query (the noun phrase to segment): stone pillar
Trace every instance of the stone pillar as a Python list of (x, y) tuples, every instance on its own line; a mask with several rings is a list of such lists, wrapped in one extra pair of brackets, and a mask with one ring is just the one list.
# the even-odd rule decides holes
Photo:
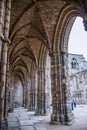
[(23, 84), (23, 107), (28, 108), (29, 102), (28, 104), (29, 100), (29, 95), (28, 97), (29, 93), (28, 88), (28, 84), (27, 80), (24, 79)]
[(62, 52), (61, 53), (61, 63), (62, 61), (61, 66), (61, 79), (62, 83), (61, 81), (62, 87), (62, 106), (63, 112), (62, 112), (64, 116), (63, 119), (63, 123), (67, 125), (73, 124), (72, 123), (73, 117), (74, 117), (72, 112), (71, 105), (71, 98), (70, 89), (69, 82), (68, 67), (68, 53)]
[(49, 62), (48, 65), (48, 67), (46, 67), (45, 72), (45, 76), (46, 82), (45, 80), (46, 93), (46, 97), (45, 95), (46, 99), (46, 104), (45, 102), (46, 106), (46, 112), (47, 114), (51, 114), (52, 110), (52, 101), (51, 88), (51, 67), (50, 63), (51, 65), (49, 58), (47, 62)]
[(35, 109), (35, 76), (33, 72), (32, 71), (31, 82), (30, 90), (29, 94), (30, 98), (29, 107), (29, 111), (34, 111)]
[(45, 115), (46, 113), (46, 103), (45, 105), (46, 101), (45, 103), (46, 98), (45, 95), (46, 97), (45, 90), (45, 68), (43, 67), (41, 68), (39, 68), (38, 73), (38, 78), (37, 76), (38, 80), (37, 93), (37, 102), (36, 115)]
[(70, 121), (71, 123), (71, 119), (70, 114), (73, 117), (71, 109), (71, 103), (69, 99), (70, 99), (70, 91), (69, 91), (70, 89), (68, 85), (68, 76), (67, 78), (68, 74), (68, 57), (66, 57), (64, 53), (61, 51), (56, 51), (58, 52), (54, 52), (50, 53), (51, 59), (51, 80), (52, 96), (52, 102), (53, 112), (51, 116), (51, 123), (56, 124), (69, 124)]
[[(0, 90), (1, 95), (0, 93), (1, 97), (0, 96), (1, 101), (0, 106), (1, 110), (0, 113), (1, 111), (0, 122), (1, 128), (2, 128), (4, 117), (3, 119), (4, 113), (3, 109), (4, 107), (4, 103), (5, 89), (6, 76), (6, 72), (7, 58), (7, 45), (9, 41), (8, 39), (9, 35), (9, 31), (10, 19), (11, 3), (11, 0), (7, 0), (6, 3), (5, 16), (3, 17), (2, 15), (2, 20), (4, 17), (4, 25), (3, 32), (4, 38), (2, 43), (1, 52), (1, 70), (0, 74), (1, 72), (0, 76), (1, 78), (0, 79), (1, 81), (0, 82), (3, 83), (3, 87), (2, 85)], [(0, 1), (2, 6), (1, 12), (3, 12), (4, 8), (3, 10), (4, 6), (4, 0), (2, 0)]]
[(38, 73), (37, 75), (37, 69), (35, 72), (35, 112), (37, 108), (37, 92), (38, 80), (38, 75), (37, 77)]
[(61, 114), (61, 99), (62, 101), (61, 96), (61, 81), (60, 83), (61, 79), (60, 76), (61, 78), (60, 65), (60, 51), (56, 52), (54, 52), (50, 53), (51, 61), (51, 84), (52, 98), (52, 108), (51, 123), (53, 124), (57, 124), (61, 122), (60, 116)]
[(36, 77), (34, 73), (33, 78), (33, 84), (32, 82), (33, 86), (33, 111), (35, 111), (35, 98), (36, 92), (35, 94), (36, 90), (35, 86), (36, 84)]
[(14, 92), (15, 92), (14, 89), (14, 77), (12, 76), (10, 76), (10, 82), (9, 95), (9, 105), (8, 105), (10, 113), (11, 112), (13, 112), (14, 104), (14, 95), (15, 97)]
[(29, 106), (28, 102), (29, 98), (28, 100), (29, 96), (27, 95), (29, 95), (28, 86), (27, 80), (25, 80), (24, 87), (24, 91), (23, 89), (24, 93), (24, 104), (25, 108), (28, 108), (28, 104)]
[[(5, 113), (4, 114), (5, 120), (7, 123), (8, 110), (9, 99), (8, 101), (9, 97), (9, 57), (7, 55), (7, 65), (6, 76), (6, 80), (5, 87), (6, 85), (5, 94), (5, 104), (4, 102), (5, 106), (4, 104), (5, 108), (4, 106), (5, 110), (4, 109)], [(6, 125), (7, 125), (7, 124), (6, 123)]]
[(1, 55), (2, 43), (3, 35), (3, 31), (4, 17), (4, 8), (5, 8), (4, 4), (4, 0), (0, 0), (0, 127), (1, 129), (4, 124), (4, 116), (3, 118), (4, 114), (3, 116), (4, 108), (5, 107), (2, 108), (3, 103), (4, 104), (3, 100), (4, 102), (4, 97), (2, 98), (1, 96), (2, 88), (4, 84), (3, 80), (2, 82), (2, 76), (1, 78), (2, 74), (2, 71), (1, 73), (2, 67), (2, 62)]
[[(4, 0), (0, 0), (0, 39), (2, 42), (3, 36), (3, 32), (4, 20), (4, 15), (5, 11), (4, 13), (5, 7), (4, 8), (5, 4), (4, 6)], [(1, 45), (1, 44), (0, 43), (0, 45)]]
[(24, 81), (23, 86), (23, 105), (26, 109), (27, 107), (27, 85), (26, 81)]
[(43, 67), (42, 70), (42, 78), (41, 76), (42, 80), (42, 93), (41, 91), (42, 95), (42, 114), (45, 114), (46, 116), (47, 112), (46, 109), (47, 111), (46, 106), (46, 99), (47, 93), (46, 95), (46, 90), (45, 81), (46, 83), (45, 76), (45, 68), (47, 67)]
[(23, 84), (23, 108), (25, 105), (25, 92), (24, 81)]

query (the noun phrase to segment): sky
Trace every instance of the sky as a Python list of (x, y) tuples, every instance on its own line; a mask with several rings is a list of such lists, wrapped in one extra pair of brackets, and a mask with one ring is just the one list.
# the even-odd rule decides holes
[(69, 38), (68, 49), (69, 53), (78, 54), (83, 54), (86, 60), (87, 60), (87, 31), (85, 31), (83, 21), (83, 19), (79, 17), (77, 17), (73, 25)]

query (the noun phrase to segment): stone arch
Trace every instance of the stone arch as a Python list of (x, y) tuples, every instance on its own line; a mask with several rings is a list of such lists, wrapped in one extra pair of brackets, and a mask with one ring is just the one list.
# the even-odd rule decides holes
[(78, 16), (83, 17), (83, 11), (81, 7), (76, 3), (72, 2), (69, 4), (70, 3), (64, 5), (60, 12), (60, 16), (59, 14), (58, 19), (56, 26), (56, 28), (54, 36), (54, 40), (52, 48), (53, 52), (50, 53), (51, 59), (52, 73), (51, 75), (53, 92), (52, 90), (52, 96), (53, 112), (51, 118), (51, 123), (55, 123), (60, 122), (66, 124), (70, 124), (68, 123), (72, 122), (73, 116), (71, 108), (71, 98), (69, 84), (68, 67), (68, 40), (70, 32), (76, 17)]
[(54, 51), (61, 50), (65, 52), (67, 52), (68, 40), (70, 32), (76, 17), (78, 16), (83, 17), (83, 11), (81, 7), (77, 4), (71, 3), (73, 4), (68, 5), (70, 4), (67, 5), (67, 4), (62, 8), (57, 22), (56, 27), (55, 33), (54, 37), (53, 48)]

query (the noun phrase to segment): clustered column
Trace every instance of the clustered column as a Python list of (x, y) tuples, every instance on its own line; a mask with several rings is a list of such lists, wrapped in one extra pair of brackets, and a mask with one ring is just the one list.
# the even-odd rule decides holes
[[(2, 98), (1, 96), (4, 83), (4, 81), (2, 79), (2, 62), (3, 62), (1, 58), (1, 54), (0, 55), (0, 61), (1, 59), (0, 64), (0, 127), (1, 129), (4, 124), (4, 114), (3, 116), (4, 112), (3, 110), (4, 106), (3, 108), (4, 104), (4, 97)], [(4, 17), (4, 11), (5, 5), (4, 4), (4, 0), (1, 0), (0, 3), (0, 44), (1, 48), (0, 48), (1, 49), (2, 49), (2, 45), (3, 33)], [(0, 52), (2, 51), (0, 49)]]
[(72, 120), (71, 117), (73, 117), (72, 114), (71, 106), (70, 97), (70, 91), (68, 83), (68, 57), (65, 53), (61, 51), (56, 51), (58, 52), (54, 52), (50, 53), (51, 59), (51, 75), (52, 85), (51, 83), (52, 91), (52, 102), (53, 112), (51, 116), (51, 123), (56, 124), (68, 124), (66, 125), (70, 124)]
[(11, 0), (5, 0), (7, 1), (1, 0), (0, 3), (1, 8), (0, 9), (0, 32), (2, 32), (1, 35), (1, 39), (2, 37), (1, 42), (2, 46), (1, 47), (1, 58), (0, 73), (1, 77), (0, 78), (0, 82), (1, 84), (0, 89), (1, 87), (0, 92), (0, 101), (1, 99), (0, 104), (0, 126), (1, 128), (4, 127), (4, 108), (3, 110), (4, 106), (5, 92), (6, 75), (7, 57), (8, 46), (9, 40), (8, 40), (9, 38), (9, 32), (10, 18), (11, 4)]
[(46, 114), (46, 108), (45, 99), (46, 101), (45, 96), (45, 67), (42, 67), (38, 69), (38, 75), (37, 73), (38, 78), (37, 76), (38, 80), (37, 93), (37, 104), (36, 111), (36, 115), (42, 115)]
[(61, 79), (61, 75), (60, 66), (61, 66), (60, 61), (60, 51), (56, 51), (58, 52), (52, 52), (50, 53), (51, 61), (51, 87), (52, 91), (51, 89), (52, 93), (52, 105), (53, 111), (51, 117), (51, 123), (54, 124), (59, 124), (57, 123), (61, 122), (61, 99), (62, 101), (61, 97), (62, 99), (61, 92), (61, 81), (60, 83)]
[(68, 67), (68, 53), (66, 53), (62, 51), (61, 53), (61, 57), (62, 61), (61, 60), (62, 63), (61, 68), (61, 72), (62, 76), (61, 74), (62, 80), (62, 105), (64, 117), (63, 121), (64, 119), (64, 124), (68, 124), (67, 125), (71, 124), (73, 119), (73, 115), (71, 107), (71, 98), (70, 89), (69, 82)]
[(8, 115), (8, 111), (9, 107), (8, 108), (9, 100), (9, 56), (7, 56), (7, 66), (6, 75), (6, 79), (5, 86), (6, 84), (5, 88), (6, 86), (5, 97), (5, 104), (4, 102), (5, 106), (5, 116), (4, 114), (5, 119), (6, 119)]
[(25, 79), (23, 86), (24, 84), (24, 90), (23, 88), (24, 94), (24, 107), (27, 108), (28, 104), (28, 86), (26, 85), (28, 85), (26, 80)]
[(32, 71), (31, 80), (30, 93), (29, 95), (30, 97), (29, 109), (30, 111), (34, 111), (35, 109), (35, 85), (36, 81), (35, 83), (36, 78), (33, 72)]
[(9, 111), (12, 112), (13, 111), (14, 103), (14, 77), (10, 75), (10, 82), (9, 95), (9, 103), (8, 106), (9, 104), (8, 108), (9, 106)]

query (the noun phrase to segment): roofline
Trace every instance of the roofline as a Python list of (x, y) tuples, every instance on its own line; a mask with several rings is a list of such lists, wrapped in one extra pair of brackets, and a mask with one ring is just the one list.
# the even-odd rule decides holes
[(83, 54), (79, 54), (67, 53), (70, 55), (74, 55), (83, 56), (84, 58)]

